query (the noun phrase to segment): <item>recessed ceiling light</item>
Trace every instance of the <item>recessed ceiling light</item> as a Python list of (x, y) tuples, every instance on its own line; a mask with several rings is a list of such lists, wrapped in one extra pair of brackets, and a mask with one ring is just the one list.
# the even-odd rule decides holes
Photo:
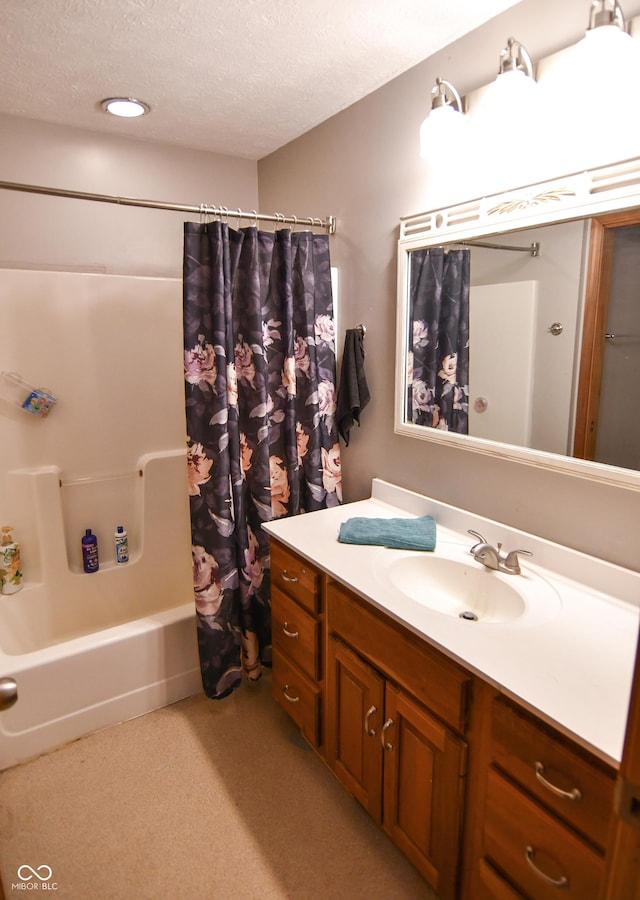
[(100, 103), (103, 110), (113, 115), (117, 116), (130, 118), (142, 116), (150, 111), (150, 107), (143, 102), (132, 98), (107, 98)]

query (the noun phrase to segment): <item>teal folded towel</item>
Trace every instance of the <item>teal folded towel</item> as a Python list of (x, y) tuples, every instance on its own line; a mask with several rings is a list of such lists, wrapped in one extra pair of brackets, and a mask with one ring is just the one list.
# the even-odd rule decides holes
[(340, 525), (338, 540), (342, 543), (379, 545), (390, 548), (429, 551), (434, 551), (436, 544), (436, 522), (432, 516), (428, 515), (416, 518), (378, 518), (356, 517), (350, 518)]

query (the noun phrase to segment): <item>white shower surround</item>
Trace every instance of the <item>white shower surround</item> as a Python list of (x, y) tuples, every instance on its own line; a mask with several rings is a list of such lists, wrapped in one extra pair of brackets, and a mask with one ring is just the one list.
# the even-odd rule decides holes
[[(0, 269), (0, 368), (20, 373), (29, 383), (50, 387), (59, 400), (46, 420), (33, 416), (4, 400), (0, 401), (0, 520), (13, 526), (22, 549), (23, 587), (18, 593), (0, 596), (0, 674), (17, 680), (18, 702), (0, 715), (0, 768), (7, 767), (90, 732), (172, 702), (201, 690), (192, 577), (184, 409), (181, 280), (64, 272)], [(100, 570), (92, 574), (83, 573), (80, 540), (89, 526), (99, 538)], [(130, 560), (125, 566), (114, 563), (114, 532), (119, 523), (128, 529)]]
[[(10, 497), (31, 506), (36, 525), (41, 567), (38, 581), (26, 580), (22, 590), (12, 595), (0, 595), (0, 677), (14, 677), (18, 687), (18, 702), (0, 716), (0, 770), (102, 727), (111, 725), (191, 695), (201, 688), (197, 648), (195, 612), (190, 577), (185, 450), (148, 455), (138, 461), (141, 485), (132, 530), (141, 536), (126, 566), (106, 558), (97, 573), (82, 573), (80, 559), (67, 555), (60, 471), (54, 466), (11, 472), (8, 477)], [(105, 482), (82, 482), (77, 489), (91, 494), (103, 487)], [(113, 493), (129, 488), (126, 481), (105, 483)]]

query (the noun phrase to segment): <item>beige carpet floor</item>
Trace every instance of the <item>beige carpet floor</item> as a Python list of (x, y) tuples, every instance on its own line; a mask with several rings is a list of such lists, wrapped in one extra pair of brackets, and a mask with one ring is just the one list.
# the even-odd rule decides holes
[[(293, 724), (272, 700), (269, 674), (256, 685), (245, 685), (226, 701), (214, 702), (198, 695), (131, 721), (95, 733), (27, 763), (0, 773), (0, 863), (6, 900), (36, 894), (68, 900), (314, 900), (431, 900), (435, 897), (418, 874), (303, 741)], [(19, 889), (19, 868), (50, 866), (49, 886), (58, 885), (55, 891)]]

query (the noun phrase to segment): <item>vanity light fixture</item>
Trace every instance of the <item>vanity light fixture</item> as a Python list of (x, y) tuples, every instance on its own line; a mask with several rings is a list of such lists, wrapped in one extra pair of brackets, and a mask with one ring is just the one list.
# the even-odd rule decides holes
[(584, 46), (586, 52), (590, 52), (601, 58), (601, 66), (606, 66), (608, 71), (610, 65), (616, 67), (619, 53), (622, 55), (621, 65), (626, 65), (628, 59), (632, 56), (637, 57), (637, 52), (633, 40), (627, 31), (624, 15), (617, 0), (594, 0), (591, 5), (588, 28), (586, 33), (580, 44)]
[[(558, 152), (567, 156), (567, 164), (579, 160), (580, 167), (592, 168), (610, 160), (612, 145), (620, 159), (636, 155), (640, 144), (640, 115), (635, 103), (629, 103), (629, 99), (637, 96), (640, 89), (640, 49), (638, 43), (626, 30), (625, 18), (617, 0), (595, 0), (591, 3), (586, 33), (544, 76), (544, 102), (554, 123), (553, 132), (561, 138), (557, 142)], [(570, 105), (562, 101), (566, 97), (572, 97)]]
[(439, 147), (447, 146), (461, 137), (466, 129), (466, 119), (464, 115), (464, 103), (455, 87), (449, 81), (438, 77), (435, 85), (431, 92), (431, 110), (423, 122), (420, 129), (420, 154), (422, 158), (432, 157)]
[(498, 76), (495, 81), (488, 86), (482, 99), (479, 114), (485, 114), (505, 116), (517, 110), (522, 110), (522, 103), (529, 105), (533, 103), (537, 88), (533, 64), (529, 55), (523, 45), (511, 36), (507, 42), (507, 46), (501, 51)]
[(476, 157), (494, 191), (498, 190), (508, 184), (524, 183), (526, 170), (547, 151), (542, 142), (542, 107), (532, 61), (524, 46), (511, 36), (500, 54), (498, 76), (483, 91), (476, 105), (470, 112), (470, 126), (473, 132)]
[(103, 100), (100, 105), (105, 112), (116, 116), (128, 118), (133, 118), (142, 116), (151, 111), (149, 105), (139, 100), (132, 98), (124, 98), (114, 97)]

